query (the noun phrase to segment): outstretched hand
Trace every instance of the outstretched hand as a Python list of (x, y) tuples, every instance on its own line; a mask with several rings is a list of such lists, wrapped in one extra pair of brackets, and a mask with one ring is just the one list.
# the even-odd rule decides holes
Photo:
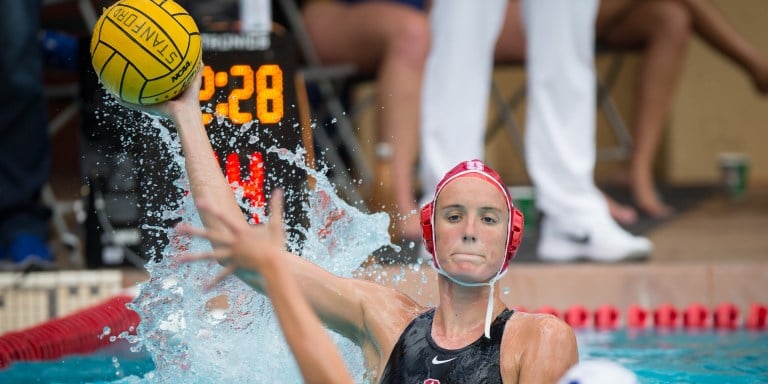
[(179, 225), (178, 229), (181, 233), (203, 238), (211, 242), (212, 251), (181, 256), (180, 261), (189, 262), (203, 260), (215, 260), (224, 266), (224, 270), (210, 283), (211, 287), (241, 268), (259, 273), (265, 264), (281, 256), (285, 249), (285, 233), (283, 227), (283, 190), (275, 189), (269, 202), (270, 218), (266, 224), (254, 225), (248, 224), (242, 216), (236, 217), (228, 216), (217, 210), (207, 201), (197, 201), (197, 206), (199, 210), (221, 223), (217, 228), (197, 228), (183, 223)]

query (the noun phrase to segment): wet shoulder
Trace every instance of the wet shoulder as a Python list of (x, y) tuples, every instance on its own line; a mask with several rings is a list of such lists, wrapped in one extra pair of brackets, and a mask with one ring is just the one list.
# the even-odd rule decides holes
[(573, 330), (566, 322), (550, 314), (518, 312), (508, 321), (502, 341), (502, 356), (503, 365), (502, 369), (505, 379), (511, 377), (527, 377), (533, 382), (556, 382), (569, 367), (578, 362), (579, 357), (578, 348)]
[(559, 334), (562, 333), (572, 333), (572, 328), (562, 320), (550, 314), (540, 313), (533, 313), (516, 311), (507, 323), (505, 330), (505, 335), (508, 333), (514, 333), (520, 336), (524, 336), (527, 338), (535, 338), (547, 336), (553, 333)]
[[(505, 377), (518, 376), (522, 370), (530, 371), (532, 367), (524, 368), (525, 364), (536, 366), (546, 361), (553, 366), (549, 368), (560, 370), (561, 363), (566, 369), (571, 363), (571, 359), (578, 359), (578, 355), (575, 336), (571, 327), (562, 320), (550, 314), (520, 312), (516, 312), (507, 323), (502, 341), (502, 352), (501, 356), (503, 364), (502, 371)], [(553, 360), (557, 360), (556, 364)]]
[(558, 340), (564, 340), (568, 342), (573, 338), (573, 332), (571, 327), (562, 320), (550, 314), (538, 313), (533, 313), (516, 311), (507, 322), (502, 340), (502, 349), (507, 352), (506, 356), (515, 355), (515, 361), (518, 361), (527, 350), (533, 349), (537, 349), (544, 345), (557, 343)]

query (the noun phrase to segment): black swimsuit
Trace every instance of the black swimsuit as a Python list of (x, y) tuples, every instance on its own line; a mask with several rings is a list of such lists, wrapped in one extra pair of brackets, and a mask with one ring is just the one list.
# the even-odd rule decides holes
[(502, 383), (500, 367), (500, 346), (506, 322), (515, 311), (506, 309), (494, 320), (491, 326), (490, 339), (483, 336), (468, 346), (455, 350), (449, 350), (439, 347), (431, 337), (431, 329), (435, 311), (434, 307), (420, 315), (409, 324), (394, 347), (383, 373), (380, 384), (401, 384)]

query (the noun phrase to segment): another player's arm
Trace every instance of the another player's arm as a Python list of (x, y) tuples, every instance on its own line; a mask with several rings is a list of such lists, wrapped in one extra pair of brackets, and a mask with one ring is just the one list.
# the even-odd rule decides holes
[[(197, 202), (203, 201), (216, 206), (216, 214), (201, 208), (201, 218), (208, 231), (224, 236), (231, 235), (225, 225), (215, 215), (221, 215), (235, 220), (244, 225), (248, 225), (222, 172), (213, 154), (213, 150), (202, 122), (198, 96), (202, 75), (198, 73), (190, 87), (177, 98), (155, 106), (129, 106), (133, 108), (170, 118), (179, 132), (192, 194)], [(397, 291), (365, 281), (341, 278), (298, 256), (282, 250), (282, 257), (287, 267), (297, 279), (310, 304), (327, 326), (356, 341), (368, 334), (365, 315), (374, 312), (366, 309), (366, 305), (390, 303), (402, 303), (402, 307), (411, 309), (417, 307), (415, 303)], [(258, 275), (240, 270), (236, 273), (242, 280), (258, 290), (263, 290), (263, 279)], [(385, 313), (382, 322), (393, 313)], [(254, 247), (255, 252), (262, 247)]]
[(219, 275), (218, 280), (237, 270), (251, 270), (259, 273), (258, 286), (269, 296), (289, 345), (296, 358), (305, 381), (309, 383), (353, 383), (349, 373), (338, 351), (310, 306), (288, 263), (296, 257), (285, 251), (285, 236), (282, 219), (283, 191), (275, 190), (269, 204), (271, 215), (266, 224), (254, 226), (249, 225), (241, 215), (228, 215), (204, 200), (197, 201), (200, 212), (221, 225), (221, 229), (195, 228), (184, 224), (178, 228), (180, 232), (198, 236), (210, 241), (213, 246), (213, 251), (194, 255), (183, 255), (181, 260), (192, 261), (202, 259), (215, 259), (224, 265), (223, 273)]
[(264, 290), (271, 300), (287, 341), (293, 352), (306, 383), (354, 383), (339, 352), (305, 298), (297, 281), (283, 260), (276, 256), (264, 262), (261, 269), (264, 280)]
[[(417, 314), (421, 307), (406, 295), (389, 287), (385, 287), (368, 281), (337, 276), (297, 255), (282, 250), (280, 258), (299, 284), (302, 292), (315, 312), (326, 326), (361, 345), (370, 341), (380, 344), (384, 343), (384, 335), (378, 335), (371, 325), (377, 323), (389, 324), (397, 326), (412, 314)], [(263, 276), (245, 272), (241, 270), (236, 273), (241, 279), (259, 291), (267, 293)], [(389, 353), (389, 349), (381, 352)]]
[[(205, 259), (215, 259), (225, 266), (217, 280), (235, 272), (243, 280), (264, 293), (271, 294), (266, 274), (270, 272), (271, 262), (278, 262), (298, 281), (302, 294), (327, 326), (355, 341), (362, 346), (375, 348), (382, 360), (386, 358), (396, 338), (410, 319), (423, 309), (415, 302), (396, 290), (366, 281), (339, 277), (300, 257), (285, 250), (285, 235), (282, 223), (282, 192), (275, 192), (270, 200), (270, 217), (266, 224), (249, 225), (242, 216), (227, 216), (206, 201), (197, 201), (201, 213), (222, 224), (220, 231), (183, 225), (179, 227), (180, 232), (201, 237), (210, 241), (214, 251), (185, 256), (186, 261)], [(371, 366), (376, 368), (377, 362), (371, 361)]]

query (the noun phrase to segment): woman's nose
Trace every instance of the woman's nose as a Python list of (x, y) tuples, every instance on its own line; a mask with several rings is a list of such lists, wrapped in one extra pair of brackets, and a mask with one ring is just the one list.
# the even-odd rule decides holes
[(464, 233), (462, 237), (462, 241), (467, 242), (472, 242), (476, 241), (475, 225), (474, 224), (475, 220), (471, 217), (470, 216), (466, 222), (465, 221)]

